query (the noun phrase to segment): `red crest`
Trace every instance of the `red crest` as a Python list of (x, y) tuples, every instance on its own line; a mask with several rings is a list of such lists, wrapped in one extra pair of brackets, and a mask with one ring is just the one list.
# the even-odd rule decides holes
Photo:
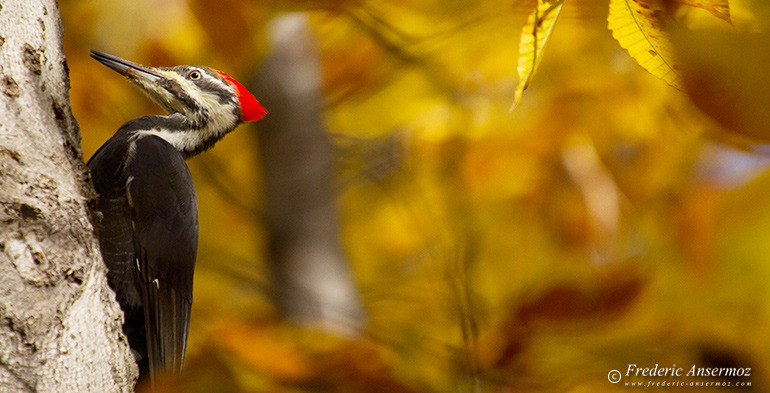
[(227, 82), (236, 87), (237, 95), (239, 100), (242, 117), (244, 122), (262, 119), (268, 112), (247, 89), (246, 87), (224, 72), (217, 71), (224, 79)]

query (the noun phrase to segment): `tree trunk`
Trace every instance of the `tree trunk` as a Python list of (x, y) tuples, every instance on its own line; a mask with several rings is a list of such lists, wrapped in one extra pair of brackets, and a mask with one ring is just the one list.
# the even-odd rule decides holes
[(320, 55), (306, 17), (301, 14), (291, 14), (273, 20), (269, 29), (270, 52), (253, 84), (253, 90), (270, 113), (257, 124), (260, 130), (259, 141), (265, 187), (265, 217), (269, 239), (270, 265), (273, 272), (277, 304), (285, 316), (297, 321), (319, 325), (336, 332), (353, 333), (363, 324), (364, 313), (359, 296), (339, 240), (339, 228), (334, 191), (333, 148), (323, 125), (322, 110)]
[(53, 0), (0, 0), (0, 392), (108, 392), (131, 391), (137, 372), (133, 357), (121, 332), (122, 315), (106, 282), (105, 271), (94, 232), (92, 215), (95, 197), (81, 153), (79, 129), (70, 109), (68, 72), (62, 48), (62, 28), (57, 3)]

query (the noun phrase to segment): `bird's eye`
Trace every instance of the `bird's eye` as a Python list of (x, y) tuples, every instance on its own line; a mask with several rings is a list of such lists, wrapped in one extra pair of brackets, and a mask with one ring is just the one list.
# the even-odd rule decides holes
[(188, 73), (188, 78), (191, 80), (198, 80), (201, 78), (201, 74), (199, 71), (193, 70)]

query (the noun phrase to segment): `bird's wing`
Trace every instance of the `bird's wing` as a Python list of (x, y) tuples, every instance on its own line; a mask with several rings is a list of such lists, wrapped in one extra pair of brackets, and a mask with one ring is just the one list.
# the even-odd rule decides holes
[(185, 353), (192, 300), (193, 274), (197, 250), (198, 230), (197, 205), (192, 178), (181, 154), (169, 144), (159, 137), (148, 135), (137, 138), (126, 168), (127, 178), (126, 195), (133, 214), (135, 250), (137, 262), (139, 287), (144, 311), (150, 374), (152, 381), (159, 373), (180, 371)]

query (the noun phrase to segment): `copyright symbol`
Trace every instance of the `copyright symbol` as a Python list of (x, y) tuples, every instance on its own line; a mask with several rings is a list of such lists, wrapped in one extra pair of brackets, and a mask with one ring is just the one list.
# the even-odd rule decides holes
[(608, 374), (608, 378), (609, 382), (614, 383), (612, 384), (620, 382), (622, 376), (619, 370), (611, 370)]

